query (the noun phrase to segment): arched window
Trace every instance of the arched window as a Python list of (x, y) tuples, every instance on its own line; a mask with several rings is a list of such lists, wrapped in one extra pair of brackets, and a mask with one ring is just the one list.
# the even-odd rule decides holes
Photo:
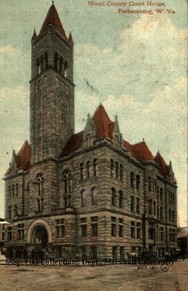
[(91, 165), (90, 161), (87, 161), (86, 166), (86, 170), (87, 178), (90, 178), (90, 175)]
[(12, 197), (14, 197), (14, 196), (15, 192), (14, 194), (15, 188), (13, 183), (12, 188)]
[(151, 177), (148, 177), (148, 191), (151, 191)]
[(123, 178), (123, 166), (124, 165), (120, 164), (120, 179), (122, 182)]
[(91, 193), (91, 201), (92, 205), (97, 205), (98, 203), (98, 193), (97, 188), (92, 188)]
[(16, 196), (18, 196), (18, 191), (19, 187), (18, 189), (18, 184), (16, 184)]
[(133, 189), (134, 187), (134, 182), (135, 178), (134, 177), (134, 173), (132, 171), (130, 174), (130, 185)]
[(80, 163), (80, 179), (83, 180), (84, 176), (84, 164), (82, 163)]
[(138, 175), (136, 175), (136, 189), (139, 190), (140, 186), (140, 176)]
[(60, 57), (59, 62), (59, 72), (62, 73), (63, 69), (63, 59), (64, 58)]
[(40, 72), (42, 72), (44, 68), (43, 65), (43, 56), (41, 54), (40, 61)]
[(175, 211), (172, 211), (172, 222), (175, 222)]
[(162, 205), (163, 202), (163, 188), (160, 188), (160, 201)]
[(12, 206), (8, 206), (8, 218), (11, 219), (12, 217)]
[(45, 64), (44, 65), (44, 69), (47, 69), (48, 67), (48, 55), (47, 50), (44, 55), (44, 60)]
[(38, 173), (36, 176), (36, 182), (37, 186), (38, 194), (37, 202), (38, 212), (40, 212), (44, 210), (44, 197), (43, 199), (44, 193), (44, 177), (42, 173)]
[(152, 200), (150, 198), (148, 201), (148, 212), (151, 216), (152, 212)]
[(115, 178), (118, 179), (119, 175), (119, 166), (117, 161), (115, 164)]
[(81, 207), (86, 207), (87, 205), (87, 194), (85, 190), (82, 190), (81, 193)]
[(38, 58), (37, 57), (36, 64), (37, 70), (37, 74), (40, 74), (40, 62)]
[(16, 203), (14, 206), (14, 215), (17, 216), (18, 214), (18, 207)]
[(122, 208), (123, 208), (123, 193), (120, 189), (119, 194), (119, 207)]
[(93, 175), (94, 177), (98, 176), (98, 172), (97, 159), (94, 159), (93, 162)]
[(156, 214), (156, 202), (154, 200), (153, 205), (153, 210), (155, 216)]
[(57, 52), (55, 52), (54, 59), (54, 67), (57, 71), (58, 67), (59, 56)]
[(8, 192), (10, 198), (11, 196), (11, 186), (9, 184), (8, 188)]
[(160, 210), (160, 219), (163, 219), (163, 207), (161, 205)]
[(112, 206), (116, 206), (116, 192), (114, 188), (112, 188), (111, 191), (111, 202)]
[(72, 192), (72, 175), (70, 170), (68, 169), (63, 172), (64, 190), (64, 194), (71, 194)]
[(44, 181), (44, 177), (42, 173), (38, 173), (36, 176), (36, 180), (38, 191), (38, 196), (43, 196), (44, 194), (44, 186), (43, 188)]
[(170, 208), (169, 211), (169, 221), (172, 221), (172, 213)]
[(114, 162), (111, 158), (111, 177), (114, 177)]
[(66, 60), (64, 63), (64, 76), (67, 77), (68, 77), (68, 62)]

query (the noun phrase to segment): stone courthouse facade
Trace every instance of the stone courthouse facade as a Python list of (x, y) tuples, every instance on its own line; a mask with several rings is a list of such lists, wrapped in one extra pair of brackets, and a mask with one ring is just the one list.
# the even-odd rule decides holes
[(165, 251), (172, 252), (178, 247), (176, 243), (177, 197), (176, 192), (177, 186), (171, 164), (167, 165), (160, 153), (153, 156), (144, 140), (132, 145), (124, 140), (120, 131), (117, 117), (112, 121), (101, 103), (92, 116), (88, 115), (85, 127), (81, 132), (74, 134), (74, 111), (73, 50), (74, 44), (72, 35), (67, 36), (64, 30), (53, 2), (38, 35), (34, 32), (32, 39), (32, 51), (30, 91), (30, 144), (26, 141), (18, 152), (13, 152), (11, 161), (4, 177), (5, 183), (5, 219), (9, 222), (6, 232), (6, 247), (8, 256), (20, 256), (34, 249), (44, 249), (55, 257), (101, 259), (99, 258), (123, 259), (128, 252), (140, 253), (146, 249), (152, 254), (163, 255)]

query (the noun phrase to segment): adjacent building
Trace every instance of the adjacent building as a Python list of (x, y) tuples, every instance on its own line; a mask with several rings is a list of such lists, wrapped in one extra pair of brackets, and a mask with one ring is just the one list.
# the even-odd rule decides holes
[(88, 115), (84, 130), (75, 134), (74, 125), (75, 108), (74, 103), (73, 56), (74, 42), (71, 34), (67, 35), (62, 25), (56, 9), (52, 3), (39, 33), (34, 32), (31, 41), (32, 47), (30, 93), (30, 144), (26, 141), (18, 152), (13, 151), (12, 158), (4, 177), (5, 183), (5, 218), (9, 223), (6, 230), (6, 247), (8, 256), (20, 256), (25, 252), (31, 252), (31, 250), (44, 249), (55, 257), (100, 259), (104, 258), (123, 259), (127, 253), (135, 252), (139, 254), (146, 249), (153, 254), (164, 255), (165, 251), (172, 252), (177, 248), (176, 240), (177, 198), (177, 186), (172, 167), (172, 163), (167, 164), (159, 152), (154, 157), (144, 140), (136, 144), (131, 144), (123, 138), (119, 127), (117, 115), (112, 121), (101, 103), (92, 116)]

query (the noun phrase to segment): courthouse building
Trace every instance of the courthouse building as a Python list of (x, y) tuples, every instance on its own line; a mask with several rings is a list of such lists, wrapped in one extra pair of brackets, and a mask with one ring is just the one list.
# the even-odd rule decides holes
[(75, 120), (74, 91), (73, 70), (74, 72), (73, 54), (74, 42), (71, 34), (67, 35), (62, 25), (53, 2), (38, 34), (34, 31), (31, 42), (32, 46), (30, 92), (30, 142), (26, 141), (18, 152), (13, 151), (12, 158), (4, 177), (5, 183), (5, 218), (8, 223), (6, 230), (6, 247), (8, 256), (21, 256), (25, 251), (29, 252), (33, 249), (43, 249), (57, 257), (68, 258), (81, 258), (86, 257), (90, 259), (105, 258), (122, 259), (129, 252), (139, 253), (146, 249), (153, 254), (163, 255), (165, 251), (172, 252), (177, 248), (176, 240), (177, 218), (177, 186), (171, 163), (167, 164), (159, 152), (154, 157), (144, 140), (136, 144), (131, 144), (123, 138), (117, 119), (111, 120), (101, 103), (92, 116), (88, 115), (84, 130), (76, 134), (74, 128)]

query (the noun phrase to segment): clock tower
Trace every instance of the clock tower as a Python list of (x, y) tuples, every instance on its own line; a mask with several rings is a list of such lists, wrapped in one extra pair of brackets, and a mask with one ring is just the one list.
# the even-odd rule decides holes
[(67, 36), (62, 25), (53, 1), (49, 10), (38, 35), (37, 35), (35, 29), (32, 38), (32, 58), (31, 62), (32, 66), (31, 70), (30, 93), (30, 137), (32, 153), (31, 160), (31, 165), (50, 158), (58, 159), (60, 153), (68, 140), (74, 132), (74, 94), (73, 71), (73, 41), (71, 33)]

